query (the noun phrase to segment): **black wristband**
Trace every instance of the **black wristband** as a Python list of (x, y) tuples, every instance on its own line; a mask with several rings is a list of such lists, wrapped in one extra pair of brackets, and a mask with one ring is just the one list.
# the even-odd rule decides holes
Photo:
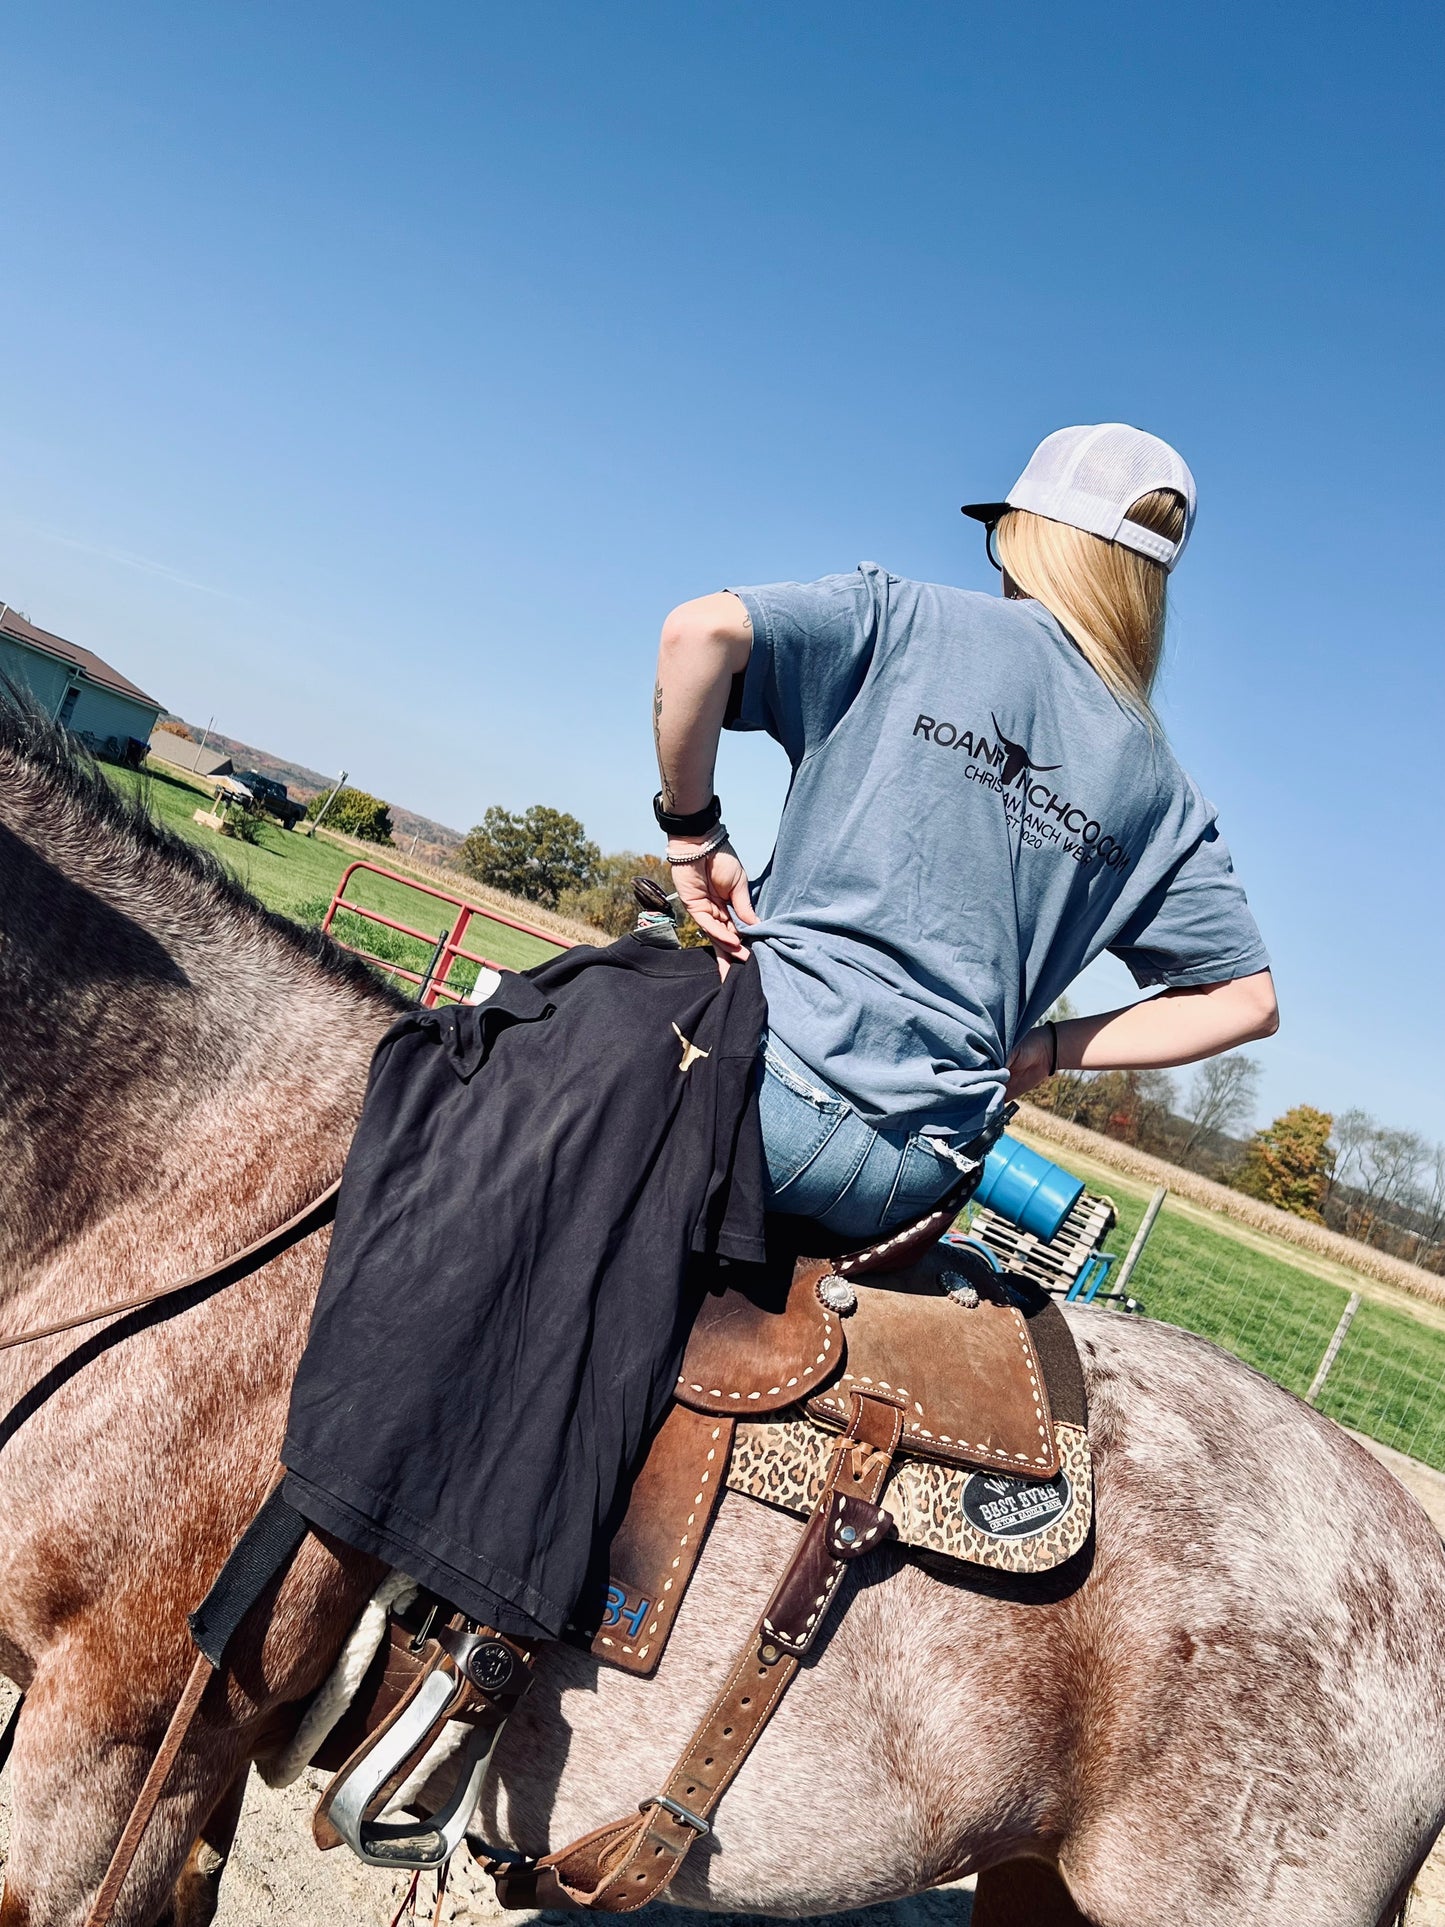
[(702, 809), (688, 813), (672, 813), (664, 808), (660, 791), (653, 801), (654, 814), (658, 824), (668, 836), (691, 836), (704, 834), (719, 823), (722, 813), (720, 800), (715, 794)]
[(1058, 1071), (1058, 1041), (1057, 1024), (1052, 1020), (1046, 1020), (1045, 1027), (1049, 1034), (1051, 1048), (1050, 1057), (1050, 1076), (1056, 1075)]

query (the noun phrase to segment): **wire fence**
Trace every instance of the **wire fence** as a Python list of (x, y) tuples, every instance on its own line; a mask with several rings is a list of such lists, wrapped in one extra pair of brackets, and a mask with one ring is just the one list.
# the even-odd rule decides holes
[(1445, 1335), (1408, 1316), (1366, 1301), (1351, 1326), (1317, 1403), (1333, 1418), (1441, 1471), (1445, 1468)]
[[(1187, 1221), (1165, 1210), (1129, 1284), (1150, 1315), (1185, 1327), (1224, 1347), (1301, 1396), (1311, 1395), (1319, 1409), (1346, 1426), (1445, 1472), (1445, 1322), (1423, 1308), (1420, 1316), (1285, 1264), (1271, 1254), (1215, 1237), (1203, 1238)], [(1347, 1311), (1351, 1315), (1332, 1357), (1328, 1355)]]

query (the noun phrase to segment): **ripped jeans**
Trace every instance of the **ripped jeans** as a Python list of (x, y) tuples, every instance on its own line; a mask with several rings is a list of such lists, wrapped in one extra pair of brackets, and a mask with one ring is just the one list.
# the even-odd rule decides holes
[(908, 1129), (878, 1129), (866, 1123), (838, 1093), (824, 1084), (775, 1036), (764, 1034), (758, 1101), (768, 1176), (767, 1209), (813, 1219), (839, 1235), (865, 1241), (923, 1214), (949, 1192), (970, 1169), (981, 1170), (982, 1158), (968, 1155), (976, 1146), (955, 1147), (947, 1140)]

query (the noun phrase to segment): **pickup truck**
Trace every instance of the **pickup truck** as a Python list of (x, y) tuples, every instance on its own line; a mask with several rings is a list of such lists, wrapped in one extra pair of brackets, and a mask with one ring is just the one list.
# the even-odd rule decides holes
[(292, 828), (306, 816), (305, 805), (289, 798), (286, 786), (255, 771), (242, 771), (231, 780), (250, 795), (258, 807), (282, 822), (285, 827)]

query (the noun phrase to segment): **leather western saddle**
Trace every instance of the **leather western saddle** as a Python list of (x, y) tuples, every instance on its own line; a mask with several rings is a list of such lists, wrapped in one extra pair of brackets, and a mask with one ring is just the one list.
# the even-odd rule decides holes
[[(720, 1268), (700, 1302), (672, 1405), (635, 1480), (627, 1513), (610, 1549), (610, 1580), (591, 1620), (570, 1629), (600, 1660), (642, 1676), (656, 1670), (725, 1485), (806, 1516), (806, 1524), (771, 1597), (665, 1786), (631, 1814), (538, 1861), (480, 1852), (504, 1906), (634, 1911), (666, 1890), (837, 1605), (846, 1568), (890, 1537), (943, 1559), (1035, 1572), (1060, 1564), (1085, 1544), (1092, 1515), (1083, 1376), (1064, 1319), (1046, 1295), (996, 1275), (982, 1253), (936, 1243), (952, 1213), (937, 1213), (870, 1250), (836, 1261), (802, 1259), (779, 1275), (754, 1267)], [(444, 1674), (456, 1693), (454, 1716), (478, 1723), (445, 1814), (387, 1834), (373, 1818), (418, 1763), (418, 1720), (401, 1717), (420, 1692), (414, 1626), (398, 1621), (348, 1715), (316, 1762), (339, 1771), (317, 1809), (318, 1844), (350, 1843), (371, 1860), (415, 1864), (419, 1839), (439, 1862), (460, 1840), (505, 1713), (523, 1688), (530, 1655), (457, 1622), (433, 1646), (430, 1675)], [(479, 1642), (505, 1679), (491, 1696), (473, 1654)], [(343, 1767), (342, 1756), (380, 1722), (397, 1738), (387, 1751), (366, 1738)], [(862, 1282), (888, 1270), (886, 1286)], [(369, 1760), (365, 1785), (351, 1778)]]

